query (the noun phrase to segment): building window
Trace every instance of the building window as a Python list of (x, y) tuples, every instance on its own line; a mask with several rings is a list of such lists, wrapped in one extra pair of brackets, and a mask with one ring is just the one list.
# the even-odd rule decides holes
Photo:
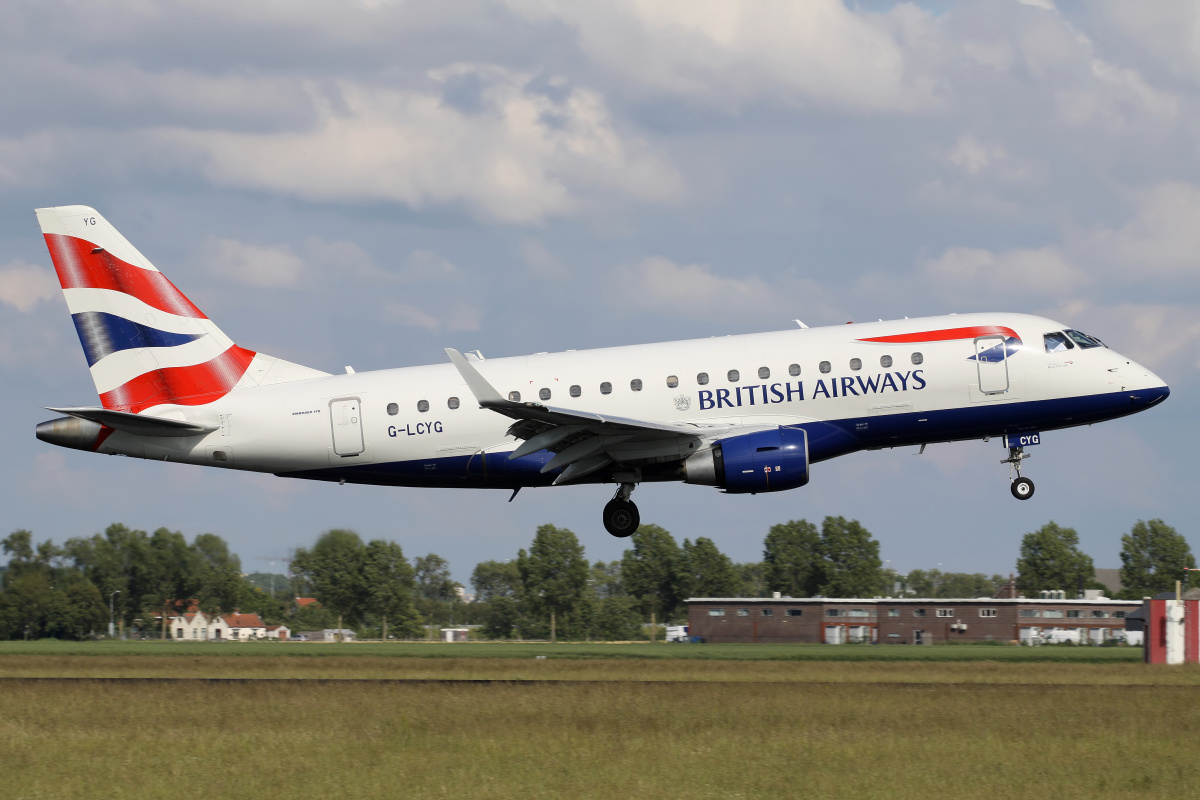
[(801, 373), (801, 368), (799, 364), (791, 364), (789, 367), (789, 374), (792, 376), (799, 376)]
[(451, 396), (447, 402), (448, 408), (452, 410), (460, 408), (460, 401), (458, 397)]
[(1041, 616), (1040, 610), (1036, 609), (1020, 609), (1019, 616), (1023, 618), (1036, 618)]
[(857, 358), (852, 358), (850, 361), (850, 369), (854, 371), (859, 371), (862, 367), (862, 363), (861, 359)]
[[(1100, 610), (1093, 610), (1090, 615), (1094, 618), (1109, 618), (1109, 612)], [(1116, 612), (1123, 615), (1124, 612)]]
[(819, 365), (819, 371), (822, 373), (829, 373), (831, 370), (831, 363), (827, 361), (822, 361)]
[(1085, 615), (1082, 610), (1067, 610), (1065, 615), (1069, 618), (1081, 618)]
[(997, 610), (993, 608), (980, 608), (979, 611), (979, 616), (983, 618), (993, 618), (997, 616)]
[(750, 614), (749, 609), (743, 608), (737, 610), (737, 615), (740, 617), (748, 617)]
[(725, 610), (722, 608), (710, 608), (708, 611), (708, 615), (711, 617), (721, 617), (725, 616)]
[(896, 608), (891, 608), (893, 609), (888, 609), (887, 616), (893, 618), (900, 616), (900, 609)]
[(734, 369), (728, 371), (727, 376), (727, 380), (732, 383), (740, 381), (740, 374), (738, 370)]
[(1113, 618), (1120, 619), (1125, 619), (1127, 611), (1114, 611), (1113, 614)]
[(570, 397), (577, 398), (581, 396), (581, 389), (580, 385), (572, 385), (569, 390)]
[(913, 609), (913, 616), (919, 618), (926, 616), (926, 609)]
[(883, 355), (880, 359), (880, 363), (881, 367), (886, 368), (890, 368), (893, 363), (893, 358), (889, 355)]
[(642, 389), (642, 379), (633, 379), (630, 383), (630, 387), (632, 391), (636, 392), (640, 392)]
[(866, 609), (847, 609), (843, 615), (850, 617), (867, 617), (871, 616), (871, 612)]
[(551, 389), (543, 387), (539, 391), (539, 398), (543, 401), (547, 401), (551, 399)]
[(417, 410), (422, 413), (428, 412), (429, 408), (429, 402), (426, 400), (420, 400), (417, 404)]
[(679, 381), (678, 377), (674, 375), (671, 375), (666, 378), (666, 383), (669, 388), (674, 388), (678, 387)]
[(1052, 609), (1047, 609), (1043, 611), (1042, 616), (1044, 618), (1064, 618), (1064, 613), (1062, 610)]
[(519, 391), (511, 391), (508, 396), (508, 399), (512, 402), (521, 402), (521, 395)]
[(769, 617), (773, 616), (773, 609), (769, 608), (763, 608), (761, 611), (763, 617)]
[(600, 385), (600, 393), (603, 395), (609, 395), (612, 391), (612, 386), (610, 382), (602, 382)]
[(841, 616), (841, 609), (826, 609), (826, 616), (831, 617), (836, 617)]
[(914, 352), (911, 356), (911, 363), (914, 365), (919, 365), (923, 363), (923, 357), (922, 353), (918, 352)]
[(794, 608), (792, 609), (787, 609), (786, 616), (795, 617), (802, 616), (803, 610)]
[(936, 615), (940, 618), (946, 618), (954, 616), (954, 609), (942, 609), (937, 609)]
[(769, 379), (771, 373), (769, 368), (765, 366), (759, 368), (758, 373), (758, 377), (764, 380)]
[(698, 385), (707, 385), (709, 382), (709, 377), (708, 373), (704, 372), (697, 373), (696, 380)]
[(386, 409), (388, 415), (394, 416), (398, 414), (399, 408), (398, 403), (389, 403)]

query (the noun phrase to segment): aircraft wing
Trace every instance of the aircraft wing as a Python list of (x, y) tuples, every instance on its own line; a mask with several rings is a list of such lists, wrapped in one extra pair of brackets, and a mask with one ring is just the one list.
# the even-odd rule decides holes
[(481, 407), (514, 419), (507, 434), (524, 441), (508, 456), (513, 459), (544, 449), (556, 453), (542, 468), (543, 473), (559, 468), (564, 470), (555, 481), (555, 485), (572, 481), (606, 468), (633, 467), (640, 463), (678, 461), (699, 450), (704, 439), (719, 436), (730, 429), (726, 426), (704, 426), (691, 423), (668, 424), (619, 417), (579, 410), (547, 406), (532, 402), (516, 402), (503, 397), (458, 350), (446, 348), (447, 354)]

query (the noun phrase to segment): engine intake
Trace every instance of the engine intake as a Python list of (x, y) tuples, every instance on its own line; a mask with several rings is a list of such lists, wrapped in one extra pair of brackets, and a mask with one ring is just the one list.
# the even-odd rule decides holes
[(735, 436), (718, 441), (709, 449), (692, 455), (684, 463), (685, 483), (717, 486), (729, 493), (751, 493), (780, 491), (799, 487), (809, 483), (809, 460), (807, 434), (803, 428), (781, 427), (775, 429)]

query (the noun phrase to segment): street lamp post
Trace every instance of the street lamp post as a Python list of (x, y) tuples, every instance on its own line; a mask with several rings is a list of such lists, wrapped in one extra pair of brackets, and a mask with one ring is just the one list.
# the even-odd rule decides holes
[(116, 594), (120, 593), (120, 590), (114, 590), (110, 595), (110, 620), (108, 628), (108, 635), (111, 639), (115, 634), (114, 599)]

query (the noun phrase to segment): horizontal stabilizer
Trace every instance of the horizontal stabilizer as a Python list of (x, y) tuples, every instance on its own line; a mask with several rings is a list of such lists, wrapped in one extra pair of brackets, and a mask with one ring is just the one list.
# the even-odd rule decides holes
[(47, 410), (90, 421), (123, 432), (141, 436), (166, 437), (194, 436), (207, 433), (217, 429), (216, 425), (203, 425), (177, 420), (143, 415), (112, 410), (100, 407), (71, 407), (67, 408), (48, 408)]

